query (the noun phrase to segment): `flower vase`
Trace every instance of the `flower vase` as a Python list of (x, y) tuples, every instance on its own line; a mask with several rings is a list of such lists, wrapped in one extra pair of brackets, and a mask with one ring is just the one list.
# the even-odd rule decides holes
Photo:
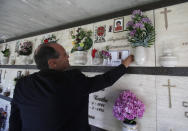
[(138, 131), (138, 125), (136, 124), (130, 124), (123, 122), (122, 129), (122, 131)]
[(101, 58), (95, 57), (97, 58), (93, 58), (92, 61), (93, 65), (99, 65), (103, 63), (103, 59)]
[(9, 58), (10, 57), (6, 57), (2, 56), (1, 59), (1, 64), (4, 65), (8, 64)]
[(73, 54), (74, 60), (74, 64), (83, 65), (85, 65), (87, 62), (87, 51), (75, 51)]
[(104, 66), (108, 65), (108, 59), (103, 59), (103, 64)]
[(145, 48), (142, 46), (138, 46), (137, 48), (136, 46), (135, 52), (135, 56), (134, 54), (136, 64), (139, 65), (143, 65), (145, 63), (146, 59), (146, 55)]
[(10, 59), (10, 64), (13, 65), (15, 64), (15, 56), (11, 56)]

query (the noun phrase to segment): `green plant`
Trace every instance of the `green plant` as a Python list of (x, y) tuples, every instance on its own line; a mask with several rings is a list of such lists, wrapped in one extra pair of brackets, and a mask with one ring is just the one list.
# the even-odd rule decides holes
[(73, 47), (71, 51), (72, 54), (74, 51), (83, 51), (87, 50), (91, 48), (93, 43), (93, 40), (91, 39), (92, 31), (84, 31), (82, 28), (78, 28), (76, 32), (77, 32), (76, 35), (71, 34), (73, 35), (72, 36), (73, 42), (72, 40)]
[(58, 40), (54, 34), (51, 34), (53, 35), (46, 37), (48, 38), (43, 38), (41, 41), (42, 44), (52, 43), (56, 43), (59, 39)]
[(6, 48), (5, 50), (1, 51), (2, 52), (4, 57), (9, 57), (10, 55), (10, 49)]

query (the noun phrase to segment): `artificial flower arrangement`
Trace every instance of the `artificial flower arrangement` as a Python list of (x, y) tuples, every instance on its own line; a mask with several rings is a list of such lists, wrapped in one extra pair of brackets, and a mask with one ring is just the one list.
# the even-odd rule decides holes
[(124, 91), (120, 93), (119, 97), (117, 98), (113, 107), (113, 115), (119, 120), (123, 121), (125, 123), (135, 125), (136, 123), (135, 119), (138, 117), (139, 118), (143, 117), (143, 114), (145, 110), (145, 106), (143, 102), (137, 98), (135, 94), (128, 90), (129, 91)]
[(6, 47), (5, 50), (1, 51), (4, 57), (9, 57), (10, 55), (10, 49)]
[(76, 32), (75, 36), (73, 33), (72, 36), (73, 42), (72, 40), (73, 47), (71, 51), (71, 53), (75, 52), (76, 51), (85, 51), (91, 48), (93, 43), (93, 40), (91, 39), (92, 31), (85, 31), (84, 29), (80, 28), (79, 27), (76, 31)]
[(111, 59), (111, 53), (110, 55), (108, 45), (105, 50), (98, 50), (94, 48), (93, 50), (92, 48), (92, 57), (93, 59), (96, 58), (109, 59), (107, 58)]
[(53, 43), (55, 43), (59, 40), (55, 38), (57, 37), (53, 34), (52, 35), (46, 38), (43, 38), (41, 41), (42, 44)]
[(23, 55), (28, 56), (32, 53), (32, 46), (33, 46), (32, 42), (28, 41), (26, 42), (20, 43), (18, 54), (19, 52), (19, 55)]
[(151, 21), (147, 16), (143, 15), (142, 11), (138, 10), (134, 10), (131, 17), (131, 21), (128, 21), (127, 25), (126, 23), (126, 31), (129, 31), (128, 36), (128, 40), (133, 48), (140, 46), (147, 47), (149, 47), (154, 44), (153, 43), (155, 40), (155, 29)]

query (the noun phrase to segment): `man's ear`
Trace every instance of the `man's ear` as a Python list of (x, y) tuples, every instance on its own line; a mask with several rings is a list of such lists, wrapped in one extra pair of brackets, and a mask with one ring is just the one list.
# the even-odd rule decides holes
[(48, 61), (48, 65), (50, 69), (56, 69), (56, 60), (54, 59), (49, 59)]

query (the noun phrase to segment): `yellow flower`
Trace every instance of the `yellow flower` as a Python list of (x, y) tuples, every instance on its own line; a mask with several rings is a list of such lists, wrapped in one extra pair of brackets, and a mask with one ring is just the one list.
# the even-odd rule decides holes
[(84, 43), (79, 43), (80, 47), (84, 47)]
[(72, 45), (75, 45), (77, 43), (74, 41), (72, 41)]

